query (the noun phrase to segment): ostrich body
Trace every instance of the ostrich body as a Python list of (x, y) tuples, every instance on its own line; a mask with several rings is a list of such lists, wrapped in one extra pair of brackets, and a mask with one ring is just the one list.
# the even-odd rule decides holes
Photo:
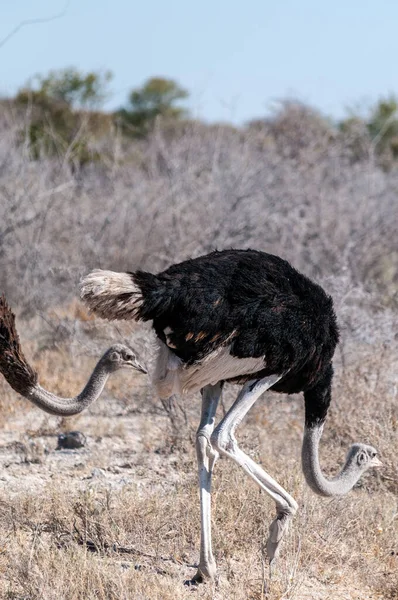
[[(96, 270), (84, 278), (81, 284), (81, 297), (95, 313), (104, 318), (152, 321), (159, 347), (154, 375), (154, 384), (160, 397), (169, 397), (172, 393), (202, 391), (202, 412), (196, 440), (199, 475), (201, 514), (201, 546), (199, 567), (194, 581), (215, 577), (216, 569), (211, 543), (210, 497), (212, 472), (219, 453), (231, 458), (275, 501), (277, 516), (271, 524), (267, 548), (270, 563), (275, 558), (290, 517), (295, 514), (298, 506), (294, 499), (258, 465), (240, 449), (234, 433), (237, 426), (263, 392), (269, 389), (286, 394), (304, 392), (305, 410), (305, 429), (302, 450), (302, 465), (306, 481), (315, 492), (324, 496), (332, 496), (347, 493), (367, 468), (380, 465), (374, 448), (361, 444), (353, 445), (341, 473), (331, 480), (327, 480), (322, 473), (318, 458), (318, 447), (331, 398), (332, 359), (338, 339), (338, 330), (332, 300), (320, 287), (298, 272), (279, 257), (252, 250), (226, 250), (176, 264), (156, 275), (144, 272), (122, 273)], [(224, 381), (241, 382), (243, 386), (235, 402), (215, 429), (215, 416)]]
[(18, 393), (46, 412), (54, 415), (69, 416), (80, 413), (100, 396), (110, 374), (122, 368), (132, 368), (146, 373), (145, 368), (141, 366), (132, 350), (123, 344), (116, 344), (110, 347), (100, 359), (96, 365), (86, 385), (80, 394), (75, 397), (67, 398), (61, 398), (44, 389), (38, 382), (38, 376), (36, 372), (29, 364), (24, 356), (20, 345), (19, 338), (15, 325), (15, 316), (7, 305), (4, 295), (0, 299), (0, 371), (13, 389)]

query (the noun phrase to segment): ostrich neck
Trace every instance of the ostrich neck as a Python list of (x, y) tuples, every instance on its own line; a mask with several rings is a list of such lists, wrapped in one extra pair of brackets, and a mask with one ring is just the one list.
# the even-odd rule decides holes
[(101, 360), (97, 364), (88, 382), (80, 394), (74, 397), (68, 398), (59, 397), (44, 389), (38, 384), (32, 388), (26, 397), (40, 408), (50, 414), (62, 416), (70, 416), (81, 412), (99, 397), (109, 376), (109, 372)]
[(302, 449), (302, 466), (305, 478), (308, 484), (315, 493), (324, 496), (333, 496), (344, 495), (350, 491), (360, 477), (360, 472), (354, 465), (346, 462), (339, 474), (330, 480), (326, 479), (321, 470), (319, 462), (319, 444), (323, 430), (323, 425), (305, 427)]

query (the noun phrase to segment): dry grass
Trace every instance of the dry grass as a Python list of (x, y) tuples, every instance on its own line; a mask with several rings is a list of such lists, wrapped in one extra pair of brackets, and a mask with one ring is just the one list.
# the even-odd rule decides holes
[[(349, 496), (339, 499), (324, 499), (314, 496), (304, 483), (299, 460), (303, 418), (302, 398), (272, 395), (257, 403), (238, 434), (244, 448), (298, 499), (300, 509), (285, 540), (277, 567), (270, 582), (264, 547), (274, 510), (272, 502), (234, 465), (223, 459), (216, 465), (213, 500), (214, 549), (220, 575), (218, 583), (204, 585), (193, 591), (182, 584), (195, 573), (199, 547), (199, 509), (194, 448), (191, 443), (198, 415), (199, 401), (187, 401), (188, 428), (184, 440), (175, 446), (168, 415), (154, 401), (143, 379), (117, 375), (104, 395), (90, 410), (71, 422), (48, 416), (17, 398), (1, 381), (0, 487), (0, 597), (15, 600), (141, 599), (178, 600), (193, 597), (221, 600), (305, 600), (369, 600), (398, 598), (398, 475), (396, 453), (398, 438), (398, 413), (394, 375), (397, 371), (396, 349), (356, 343), (346, 350), (345, 369), (337, 364), (335, 399), (323, 440), (321, 461), (330, 476), (344, 457), (345, 448), (354, 441), (369, 441), (378, 448), (385, 466), (382, 471), (369, 473)], [(23, 339), (28, 356), (33, 356), (42, 382), (60, 394), (74, 394), (84, 382), (94, 359), (73, 356), (63, 343), (54, 348), (40, 350), (37, 344)], [(55, 452), (56, 433), (67, 428), (81, 429), (89, 439), (87, 448), (77, 451)], [(35, 333), (31, 326), (21, 330), (22, 337)], [(80, 315), (69, 308), (64, 315), (77, 319)], [(226, 406), (237, 388), (227, 389)], [(90, 323), (83, 315), (82, 324)]]
[[(182, 473), (180, 482), (166, 490), (141, 490), (132, 484), (113, 492), (106, 486), (96, 489), (89, 486), (82, 491), (71, 490), (62, 477), (46, 488), (42, 494), (26, 494), (2, 500), (0, 569), (2, 573), (4, 598), (153, 598), (176, 599), (188, 597), (181, 582), (192, 574), (198, 547), (197, 487), (189, 473)], [(377, 501), (366, 493), (356, 492), (348, 500), (327, 502), (315, 501), (298, 485), (294, 491), (301, 500), (301, 511), (288, 537), (268, 597), (263, 593), (268, 579), (261, 551), (272, 507), (252, 486), (246, 486), (230, 466), (223, 464), (216, 479), (215, 494), (215, 550), (220, 569), (220, 583), (216, 586), (206, 585), (198, 592), (201, 597), (212, 598), (343, 598), (393, 598), (397, 586), (396, 557), (391, 555), (394, 533), (392, 527), (396, 501), (392, 494), (382, 494)], [(194, 468), (194, 460), (185, 463), (186, 471)]]

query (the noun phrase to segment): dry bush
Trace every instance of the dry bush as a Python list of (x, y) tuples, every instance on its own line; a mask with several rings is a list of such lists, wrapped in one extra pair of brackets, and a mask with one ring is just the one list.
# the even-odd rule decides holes
[[(174, 134), (159, 126), (147, 141), (129, 142), (110, 136), (106, 138), (109, 149), (113, 149), (114, 161), (109, 165), (91, 164), (73, 175), (62, 157), (31, 162), (25, 149), (16, 145), (15, 136), (20, 125), (11, 115), (2, 126), (0, 146), (0, 254), (2, 265), (0, 285), (21, 308), (32, 311), (75, 298), (78, 276), (93, 266), (132, 270), (138, 267), (158, 270), (177, 260), (219, 248), (252, 246), (284, 256), (309, 275), (319, 277), (347, 273), (354, 283), (380, 290), (382, 303), (393, 303), (396, 291), (398, 255), (396, 236), (398, 212), (396, 208), (397, 171), (383, 173), (369, 159), (352, 164), (343, 139), (334, 136), (331, 127), (304, 111), (299, 120), (293, 108), (287, 107), (265, 131), (187, 123)], [(303, 146), (298, 154), (285, 151), (301, 140)]]

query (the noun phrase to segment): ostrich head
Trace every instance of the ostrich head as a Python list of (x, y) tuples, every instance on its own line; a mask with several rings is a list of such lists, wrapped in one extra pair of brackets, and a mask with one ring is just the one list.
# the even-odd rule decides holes
[(375, 467), (381, 467), (382, 463), (377, 456), (377, 451), (374, 447), (360, 443), (356, 443), (352, 445), (347, 454), (345, 463), (340, 473), (331, 479), (326, 479), (321, 470), (319, 463), (319, 441), (321, 437), (323, 426), (316, 427), (307, 427), (305, 430), (302, 449), (302, 462), (303, 470), (307, 483), (315, 493), (324, 496), (341, 496), (346, 494), (351, 490), (362, 475), (369, 469)]
[(356, 471), (362, 474), (371, 467), (377, 468), (382, 466), (382, 463), (377, 456), (377, 450), (373, 447), (360, 443), (356, 443), (351, 446), (347, 454), (346, 463), (346, 469), (350, 471)]
[(138, 359), (134, 351), (127, 346), (119, 343), (112, 346), (106, 351), (102, 358), (103, 364), (106, 365), (110, 372), (116, 371), (122, 368), (131, 368), (139, 371), (147, 375), (147, 370)]

